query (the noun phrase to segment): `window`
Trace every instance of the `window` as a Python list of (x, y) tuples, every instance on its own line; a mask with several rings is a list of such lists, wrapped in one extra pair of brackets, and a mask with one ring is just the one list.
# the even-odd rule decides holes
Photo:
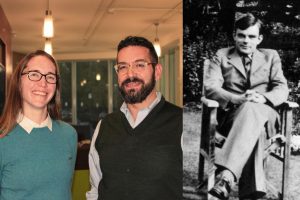
[(61, 101), (62, 119), (67, 122), (72, 122), (72, 87), (71, 89), (72, 83), (72, 63), (70, 62), (59, 62), (60, 70), (61, 91)]
[(163, 72), (161, 79), (158, 83), (157, 86), (158, 90), (161, 91), (165, 98), (169, 101), (175, 104), (179, 104), (178, 101), (179, 98), (182, 98), (180, 94), (178, 93), (180, 90), (181, 85), (179, 84), (178, 83), (179, 63), (179, 49), (180, 48), (177, 47), (170, 49), (167, 53), (163, 54), (160, 59), (160, 63), (162, 64)]
[(108, 112), (108, 70), (107, 61), (82, 61), (77, 63), (76, 67), (77, 75), (77, 79), (76, 83), (77, 93), (77, 124), (86, 123), (91, 123), (92, 126), (95, 127), (101, 118), (102, 119)]
[(122, 105), (123, 101), (123, 100), (120, 94), (118, 87), (118, 80), (117, 75), (114, 69), (113, 71), (113, 111), (115, 111), (119, 110), (121, 105)]
[(117, 77), (113, 68), (115, 61), (109, 60), (98, 61), (94, 60), (92, 61), (59, 61), (58, 63), (60, 70), (60, 75), (62, 91), (61, 99), (62, 111), (62, 120), (74, 124), (88, 124), (95, 128), (100, 119), (102, 119), (107, 113), (118, 110), (122, 102), (122, 99), (119, 94), (118, 88)]

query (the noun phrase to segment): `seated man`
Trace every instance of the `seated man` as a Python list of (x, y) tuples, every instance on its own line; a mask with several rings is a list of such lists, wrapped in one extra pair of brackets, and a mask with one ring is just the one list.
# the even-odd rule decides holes
[[(208, 98), (218, 101), (220, 105), (218, 115), (219, 131), (227, 136), (226, 140), (219, 154), (216, 155), (216, 164), (220, 173), (215, 185), (209, 192), (212, 195), (221, 199), (227, 199), (234, 182), (239, 180), (239, 194), (241, 198), (250, 197), (256, 197), (264, 195), (266, 190), (265, 185), (263, 169), (263, 158), (264, 142), (265, 138), (269, 138), (275, 134), (278, 127), (278, 113), (273, 109), (287, 100), (288, 94), (287, 82), (283, 74), (280, 58), (277, 51), (269, 49), (257, 49), (257, 46), (262, 42), (263, 38), (261, 31), (262, 26), (262, 22), (252, 14), (248, 13), (236, 21), (233, 35), (235, 43), (235, 47), (225, 48), (219, 50), (214, 58), (211, 62), (205, 78), (205, 89)], [(247, 181), (242, 180), (241, 176), (247, 177)], [(246, 184), (251, 181), (251, 185)]]

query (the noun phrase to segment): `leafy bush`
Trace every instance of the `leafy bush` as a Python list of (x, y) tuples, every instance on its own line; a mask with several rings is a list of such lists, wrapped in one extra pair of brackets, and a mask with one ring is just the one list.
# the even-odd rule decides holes
[[(184, 44), (183, 49), (184, 54), (183, 58), (184, 66), (183, 79), (184, 77), (184, 93), (183, 100), (185, 105), (193, 105), (194, 109), (198, 109), (202, 92), (202, 86), (203, 64), (205, 59), (210, 59), (218, 49), (232, 45), (232, 23), (227, 23), (233, 21), (235, 14), (232, 5), (217, 5), (215, 1), (198, 1), (186, 0), (184, 3), (184, 35), (183, 40)], [(254, 10), (254, 13), (264, 20), (265, 27), (264, 38), (261, 48), (273, 48), (277, 50), (281, 58), (284, 73), (287, 79), (290, 90), (289, 100), (296, 102), (300, 105), (300, 84), (299, 80), (300, 74), (300, 60), (299, 56), (300, 52), (297, 41), (300, 41), (300, 28), (293, 24), (284, 24), (271, 17), (271, 13), (276, 16), (276, 10), (262, 11)], [(297, 108), (294, 115), (294, 127), (300, 127), (300, 119), (299, 121), (300, 112)], [(295, 128), (294, 133), (296, 134), (300, 132)]]

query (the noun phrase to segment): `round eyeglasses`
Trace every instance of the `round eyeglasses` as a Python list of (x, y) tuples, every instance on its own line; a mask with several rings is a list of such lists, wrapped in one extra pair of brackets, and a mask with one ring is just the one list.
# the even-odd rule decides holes
[(28, 79), (32, 81), (35, 81), (36, 82), (41, 80), (43, 76), (44, 76), (47, 83), (52, 84), (56, 84), (58, 80), (58, 76), (55, 74), (50, 73), (46, 74), (43, 74), (37, 71), (27, 71), (29, 72), (24, 72), (20, 74), (23, 75), (28, 75)]

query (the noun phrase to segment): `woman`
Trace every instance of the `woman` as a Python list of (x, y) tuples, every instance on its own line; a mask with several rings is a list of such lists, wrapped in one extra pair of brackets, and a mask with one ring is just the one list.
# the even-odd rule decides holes
[(77, 135), (75, 129), (66, 123), (58, 120), (60, 117), (60, 85), (59, 72), (57, 64), (53, 57), (40, 49), (25, 56), (20, 62), (16, 68), (11, 78), (5, 105), (0, 121), (0, 200), (71, 200), (71, 187), (76, 157), (77, 143)]

